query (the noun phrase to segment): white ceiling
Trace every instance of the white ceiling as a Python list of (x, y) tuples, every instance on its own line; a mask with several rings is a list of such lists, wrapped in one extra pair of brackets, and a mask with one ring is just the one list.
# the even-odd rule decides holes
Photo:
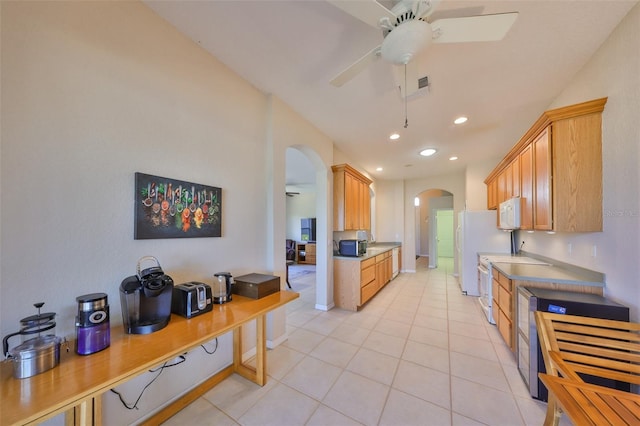
[[(436, 11), (442, 15), (463, 16), (517, 11), (519, 16), (502, 42), (434, 44), (418, 58), (420, 74), (429, 76), (430, 86), (424, 94), (407, 102), (408, 128), (404, 128), (405, 106), (395, 87), (393, 66), (380, 59), (339, 89), (330, 85), (331, 79), (382, 41), (381, 31), (367, 25), (325, 1), (240, 1), (148, 1), (147, 5), (261, 91), (275, 94), (332, 139), (339, 149), (377, 179), (410, 179), (459, 171), (472, 162), (501, 158), (534, 122), (588, 60), (637, 1), (608, 0), (504, 1), (470, 1), (442, 0)], [(440, 150), (432, 158), (419, 157), (418, 152), (427, 146)], [(469, 122), (455, 127), (451, 121), (460, 115), (469, 116)], [(393, 143), (387, 138), (396, 130), (402, 137)], [(452, 154), (460, 158), (456, 161), (447, 160)], [(288, 183), (295, 177), (289, 172)]]

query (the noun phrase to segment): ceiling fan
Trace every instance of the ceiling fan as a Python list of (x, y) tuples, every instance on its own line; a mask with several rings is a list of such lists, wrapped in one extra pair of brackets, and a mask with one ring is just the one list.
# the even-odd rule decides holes
[(382, 44), (372, 49), (354, 63), (331, 80), (332, 85), (339, 87), (353, 78), (380, 57), (393, 64), (404, 66), (403, 73), (396, 73), (397, 78), (404, 73), (404, 80), (398, 82), (401, 97), (405, 99), (413, 94), (419, 89), (417, 63), (414, 59), (432, 43), (449, 43), (495, 41), (500, 40), (505, 36), (517, 17), (517, 12), (436, 19), (431, 18), (441, 0), (399, 0), (390, 10), (375, 0), (350, 1), (346, 0), (326, 0), (332, 4), (358, 19), (374, 27), (382, 29), (383, 37)]

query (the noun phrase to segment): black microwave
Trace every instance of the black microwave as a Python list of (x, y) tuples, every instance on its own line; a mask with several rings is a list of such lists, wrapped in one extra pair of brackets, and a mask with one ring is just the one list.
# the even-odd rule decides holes
[(367, 248), (367, 244), (366, 240), (347, 239), (349, 240), (339, 240), (339, 254), (342, 256), (365, 256)]

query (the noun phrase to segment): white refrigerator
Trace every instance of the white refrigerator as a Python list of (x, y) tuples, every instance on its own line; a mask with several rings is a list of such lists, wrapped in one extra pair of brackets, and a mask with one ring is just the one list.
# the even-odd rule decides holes
[(479, 296), (478, 281), (478, 253), (492, 253), (509, 254), (511, 250), (511, 233), (497, 229), (497, 214), (496, 210), (476, 211), (463, 211), (459, 212), (455, 243), (458, 259), (458, 282), (464, 295)]

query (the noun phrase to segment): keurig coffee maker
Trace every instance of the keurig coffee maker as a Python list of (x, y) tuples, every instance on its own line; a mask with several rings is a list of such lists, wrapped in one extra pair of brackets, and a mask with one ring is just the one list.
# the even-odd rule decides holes
[(76, 338), (75, 351), (80, 355), (88, 355), (102, 350), (106, 348), (110, 345), (110, 330), (109, 307), (107, 301), (107, 294), (103, 293), (94, 293), (75, 297), (78, 304), (78, 312), (76, 318)]
[[(120, 286), (120, 295), (124, 329), (126, 334), (148, 334), (164, 328), (170, 322), (173, 287), (173, 279), (164, 273), (157, 259), (151, 256), (145, 256), (137, 262), (137, 275), (125, 278)], [(153, 261), (156, 265), (141, 270), (141, 264), (146, 261)]]

